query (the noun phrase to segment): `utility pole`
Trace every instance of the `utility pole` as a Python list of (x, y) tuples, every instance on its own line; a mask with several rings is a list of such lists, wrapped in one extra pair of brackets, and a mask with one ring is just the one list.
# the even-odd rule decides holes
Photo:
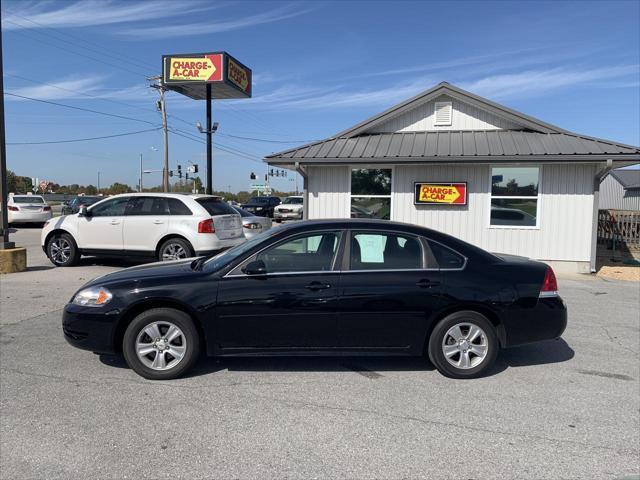
[(139, 192), (142, 193), (143, 189), (143, 155), (144, 154), (140, 153), (140, 161), (139, 180)]
[(158, 110), (162, 113), (164, 158), (163, 177), (163, 192), (169, 192), (169, 162), (168, 139), (168, 129), (166, 108), (165, 95), (166, 90), (161, 81), (162, 76), (156, 76), (154, 77), (149, 77), (148, 80), (155, 80), (159, 82), (151, 85), (151, 87), (159, 91), (160, 97), (158, 104)]
[(0, 243), (0, 249), (10, 249), (15, 247), (14, 243), (10, 242), (9, 233), (7, 213), (8, 187), (7, 179), (6, 156), (5, 129), (4, 106), (3, 72), (2, 47), (2, 33), (0, 27), (0, 192), (1, 214), (0, 234), (1, 238)]
[(98, 171), (97, 174), (97, 187), (98, 195), (100, 192), (100, 171)]

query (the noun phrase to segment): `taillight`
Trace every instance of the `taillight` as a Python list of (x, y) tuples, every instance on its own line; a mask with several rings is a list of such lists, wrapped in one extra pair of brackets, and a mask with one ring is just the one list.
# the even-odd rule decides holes
[(198, 227), (198, 233), (215, 233), (215, 230), (213, 224), (213, 219), (209, 219), (199, 222)]
[(244, 224), (243, 227), (249, 229), (260, 229), (261, 227), (261, 225), (257, 223), (247, 223), (249, 224)]
[(545, 275), (539, 297), (558, 296), (558, 287), (556, 277), (553, 270), (550, 266), (547, 266)]
[(51, 211), (51, 207), (49, 206), (44, 206), (43, 209), (43, 211)]
[(9, 212), (10, 211), (19, 211), (19, 208), (15, 206), (9, 206), (11, 205), (7, 206)]

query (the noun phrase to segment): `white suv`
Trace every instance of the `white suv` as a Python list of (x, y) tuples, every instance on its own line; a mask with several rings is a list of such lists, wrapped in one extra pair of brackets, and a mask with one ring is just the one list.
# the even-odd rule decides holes
[(156, 257), (160, 261), (179, 259), (208, 254), (245, 242), (241, 220), (236, 211), (219, 197), (204, 195), (191, 195), (156, 193), (137, 193), (112, 196), (88, 207), (82, 206), (78, 213), (51, 219), (46, 223), (41, 235), (41, 245), (50, 260), (57, 266), (69, 266), (77, 263), (81, 255), (136, 256)]

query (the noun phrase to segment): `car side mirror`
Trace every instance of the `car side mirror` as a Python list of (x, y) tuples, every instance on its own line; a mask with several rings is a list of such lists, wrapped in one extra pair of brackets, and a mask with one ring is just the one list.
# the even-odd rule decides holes
[(242, 268), (242, 272), (248, 275), (266, 275), (267, 271), (265, 263), (261, 260), (256, 260), (249, 262), (246, 266)]
[(90, 217), (91, 215), (89, 211), (88, 210), (86, 205), (80, 205), (78, 212), (78, 216), (81, 217)]

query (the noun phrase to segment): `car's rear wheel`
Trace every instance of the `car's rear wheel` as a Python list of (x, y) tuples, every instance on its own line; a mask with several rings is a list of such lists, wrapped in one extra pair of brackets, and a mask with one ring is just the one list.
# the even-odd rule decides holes
[(67, 233), (62, 233), (58, 234), (54, 234), (48, 241), (46, 247), (47, 255), (53, 264), (57, 266), (64, 267), (75, 265), (78, 261), (80, 257), (77, 246), (72, 236)]
[(158, 261), (165, 261), (178, 260), (193, 257), (194, 255), (193, 249), (189, 242), (180, 238), (172, 238), (162, 243), (158, 251)]
[(161, 380), (173, 379), (179, 377), (189, 370), (198, 359), (200, 348), (200, 338), (191, 318), (184, 312), (169, 308), (156, 308), (144, 312), (137, 316), (126, 329), (123, 341), (123, 351), (126, 362), (135, 372), (147, 379)]
[(482, 314), (472, 311), (460, 311), (447, 316), (436, 325), (429, 339), (428, 352), (430, 359), (439, 372), (448, 377), (455, 378), (476, 378), (486, 374), (495, 362), (499, 349), (499, 343), (493, 324)]

